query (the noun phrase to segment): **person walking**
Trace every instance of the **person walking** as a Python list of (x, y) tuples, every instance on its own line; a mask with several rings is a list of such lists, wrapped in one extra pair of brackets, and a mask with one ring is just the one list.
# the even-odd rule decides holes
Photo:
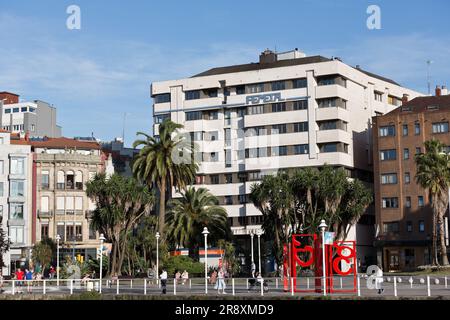
[(214, 269), (210, 277), (210, 284), (215, 286), (214, 287), (216, 290), (217, 288), (217, 271), (215, 270)]
[(382, 294), (384, 292), (384, 288), (382, 288), (382, 284), (384, 280), (383, 279), (383, 272), (380, 266), (379, 265), (376, 272), (375, 287), (378, 291), (378, 294)]
[(33, 283), (32, 282), (33, 278), (33, 274), (32, 270), (30, 270), (26, 269), (25, 274), (25, 279), (27, 283), (27, 292), (30, 293), (32, 292), (32, 287)]
[(226, 286), (225, 281), (225, 273), (222, 268), (221, 268), (218, 273), (218, 292), (220, 295), (220, 290), (222, 290), (222, 294), (226, 294), (225, 290)]
[(182, 277), (182, 283), (184, 286), (189, 278), (188, 272), (185, 270), (184, 270), (181, 277)]
[(162, 294), (166, 294), (167, 276), (168, 278), (167, 271), (164, 269), (163, 268), (161, 275), (160, 275), (162, 291)]
[(255, 278), (256, 266), (254, 262), (252, 262), (251, 265), (251, 272), (252, 278)]
[(178, 271), (180, 270), (178, 270), (175, 275), (175, 281), (177, 285), (179, 284), (181, 277), (181, 273)]

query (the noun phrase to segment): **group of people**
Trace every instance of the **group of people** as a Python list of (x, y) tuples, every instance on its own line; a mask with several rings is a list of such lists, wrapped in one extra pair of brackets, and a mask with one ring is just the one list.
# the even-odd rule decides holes
[[(25, 284), (27, 285), (27, 291), (28, 293), (32, 293), (32, 286), (34, 285), (38, 285), (39, 281), (43, 279), (43, 276), (41, 272), (26, 268), (26, 269), (19, 268), (15, 271), (14, 276), (14, 278), (12, 279), (16, 280), (17, 290), (18, 293), (23, 293), (23, 290), (20, 288), (26, 285)], [(37, 280), (37, 281), (33, 283), (32, 280)]]
[(218, 290), (218, 294), (226, 294), (225, 288), (226, 288), (225, 278), (227, 278), (227, 275), (223, 268), (221, 268), (218, 270), (214, 269), (210, 277), (210, 284), (215, 286), (213, 288)]
[[(177, 285), (181, 282), (182, 286), (186, 284), (189, 278), (189, 275), (186, 269), (181, 274), (179, 270), (175, 273), (174, 280)], [(167, 282), (168, 276), (167, 272), (164, 268), (161, 273), (160, 276), (162, 292), (164, 294), (166, 294), (167, 288)]]

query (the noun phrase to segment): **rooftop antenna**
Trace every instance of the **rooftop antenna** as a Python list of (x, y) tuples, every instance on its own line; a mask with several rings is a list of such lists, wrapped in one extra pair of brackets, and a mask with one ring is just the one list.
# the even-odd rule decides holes
[(130, 113), (124, 112), (123, 119), (123, 123), (122, 138), (124, 145), (125, 143), (125, 128), (126, 116)]
[(432, 60), (428, 60), (426, 61), (427, 65), (427, 79), (428, 91), (428, 95), (431, 95), (431, 89), (430, 72), (430, 67), (433, 62)]

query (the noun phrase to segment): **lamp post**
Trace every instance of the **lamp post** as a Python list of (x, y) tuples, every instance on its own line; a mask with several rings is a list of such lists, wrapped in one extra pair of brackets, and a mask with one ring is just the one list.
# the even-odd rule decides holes
[(321, 230), (322, 238), (322, 265), (323, 283), (323, 287), (324, 287), (323, 291), (323, 295), (326, 296), (326, 288), (327, 290), (326, 283), (326, 271), (325, 252), (325, 231), (327, 227), (325, 220), (322, 219), (320, 224), (319, 227), (320, 232)]
[(257, 230), (258, 244), (258, 261), (259, 263), (258, 268), (258, 272), (260, 276), (262, 276), (261, 273), (261, 250), (260, 241), (261, 233), (261, 229), (259, 229)]
[(60, 242), (61, 238), (59, 234), (58, 233), (56, 237), (57, 245), (57, 267), (56, 271), (57, 275), (57, 285), (59, 288), (59, 252)]
[(254, 263), (254, 252), (253, 245), (254, 231), (252, 230), (250, 231), (251, 243), (251, 262), (253, 266)]
[(156, 271), (155, 278), (156, 276), (157, 285), (159, 282), (159, 243), (160, 233), (158, 232), (157, 231), (155, 236), (156, 238)]
[(100, 234), (100, 239), (99, 237), (100, 243), (100, 269), (99, 271), (100, 275), (99, 292), (100, 293), (102, 293), (102, 273), (103, 255), (103, 243), (106, 239), (103, 234)]
[(207, 258), (207, 239), (209, 232), (207, 228), (208, 227), (204, 227), (202, 234), (204, 235), (205, 243), (205, 250), (204, 254), (205, 260), (205, 294), (209, 293), (208, 292), (207, 275), (207, 265), (208, 267)]

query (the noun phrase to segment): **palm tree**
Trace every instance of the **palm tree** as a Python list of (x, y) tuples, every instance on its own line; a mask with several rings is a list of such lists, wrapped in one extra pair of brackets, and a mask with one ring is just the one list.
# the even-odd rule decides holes
[(195, 145), (190, 143), (189, 139), (185, 139), (182, 135), (178, 134), (178, 130), (184, 127), (167, 119), (159, 127), (159, 137), (154, 137), (138, 131), (137, 135), (141, 135), (146, 139), (136, 140), (133, 144), (134, 148), (142, 145), (142, 148), (135, 158), (132, 166), (132, 170), (136, 178), (145, 181), (150, 187), (155, 182), (159, 190), (159, 221), (158, 226), (159, 232), (163, 239), (165, 222), (166, 200), (166, 193), (168, 189), (170, 195), (173, 187), (181, 190), (193, 182), (198, 166), (194, 159)]
[(226, 210), (222, 207), (218, 205), (218, 199), (205, 188), (194, 189), (194, 187), (190, 187), (181, 193), (182, 197), (172, 200), (170, 204), (170, 209), (167, 216), (168, 238), (180, 246), (198, 248), (203, 241), (202, 231), (205, 226), (210, 230), (209, 242), (214, 243), (220, 239), (229, 239), (231, 235), (231, 231), (228, 222)]
[(445, 146), (440, 140), (433, 139), (425, 142), (425, 153), (416, 155), (415, 159), (416, 165), (416, 181), (421, 187), (428, 190), (433, 211), (432, 236), (432, 247), (433, 265), (440, 265), (437, 256), (437, 225), (439, 225), (439, 236), (440, 252), (443, 265), (448, 265), (447, 249), (446, 248), (444, 230), (444, 218), (445, 212), (448, 206), (448, 186), (450, 182), (450, 173), (447, 159), (443, 153)]

